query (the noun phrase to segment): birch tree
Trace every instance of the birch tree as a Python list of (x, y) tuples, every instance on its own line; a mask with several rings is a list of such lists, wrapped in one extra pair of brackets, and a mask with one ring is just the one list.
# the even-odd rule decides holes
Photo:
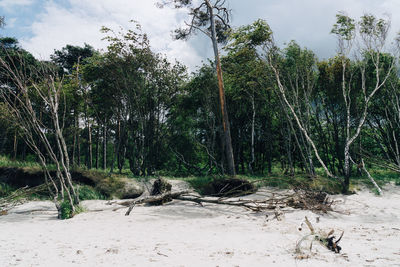
[[(9, 113), (8, 119), (21, 130), (20, 134), (31, 149), (36, 155), (43, 170), (48, 188), (58, 211), (58, 217), (61, 218), (61, 205), (65, 200), (69, 202), (73, 213), (75, 208), (79, 203), (78, 195), (73, 186), (70, 170), (70, 164), (67, 147), (63, 133), (64, 125), (63, 119), (65, 115), (62, 111), (63, 104), (62, 79), (58, 78), (56, 73), (56, 69), (51, 67), (48, 63), (36, 62), (28, 64), (29, 55), (24, 50), (8, 51), (3, 48), (3, 55), (0, 59), (0, 74), (3, 82), (0, 86), (0, 98), (4, 103)], [(53, 164), (56, 170), (54, 175), (49, 168), (49, 164)]]
[[(359, 136), (364, 125), (368, 114), (368, 109), (372, 101), (375, 94), (383, 87), (390, 76), (395, 65), (395, 58), (392, 59), (388, 67), (385, 68), (383, 59), (387, 42), (387, 37), (390, 26), (390, 19), (379, 19), (372, 15), (368, 14), (361, 16), (360, 21), (356, 24), (354, 20), (342, 12), (336, 15), (337, 21), (331, 32), (337, 36), (338, 44), (338, 54), (342, 62), (342, 91), (346, 112), (346, 137), (344, 149), (344, 184), (346, 192), (349, 188), (351, 169), (351, 159), (350, 148)], [(354, 89), (354, 84), (352, 83), (353, 73), (346, 75), (349, 67), (349, 63), (348, 57), (355, 41), (356, 32), (360, 35), (355, 52), (356, 62), (361, 75), (361, 91), (362, 99), (357, 103), (352, 103), (352, 99), (351, 94)], [(366, 74), (366, 69), (368, 58), (372, 62), (375, 74), (373, 86), (368, 87), (369, 78)], [(351, 107), (356, 104), (361, 113), (358, 119), (351, 115)]]

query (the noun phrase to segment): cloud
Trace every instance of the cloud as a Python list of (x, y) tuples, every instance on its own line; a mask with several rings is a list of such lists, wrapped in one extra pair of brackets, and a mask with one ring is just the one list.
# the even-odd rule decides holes
[(0, 0), (0, 7), (4, 8), (9, 10), (17, 6), (28, 6), (33, 4), (34, 0)]
[[(128, 21), (137, 20), (142, 26), (143, 32), (148, 33), (152, 50), (165, 54), (172, 62), (176, 59), (188, 66), (192, 70), (204, 60), (213, 57), (211, 41), (201, 34), (193, 37), (188, 41), (172, 41), (171, 32), (183, 23), (183, 19), (187, 17), (185, 10), (177, 10), (167, 7), (160, 9), (155, 5), (158, 0), (64, 0), (49, 0), (42, 3), (41, 11), (34, 16), (34, 21), (29, 24), (31, 35), (20, 40), (24, 48), (43, 59), (48, 59), (55, 49), (60, 49), (67, 44), (80, 45), (87, 43), (99, 49), (107, 47), (105, 41), (100, 40), (105, 36), (99, 32), (101, 26), (117, 29), (119, 25), (127, 29), (134, 27)], [(233, 26), (249, 24), (259, 18), (265, 19), (273, 29), (275, 38), (279, 45), (295, 40), (301, 45), (313, 50), (321, 59), (333, 56), (336, 52), (336, 39), (329, 33), (335, 20), (335, 16), (338, 11), (345, 11), (355, 19), (365, 13), (371, 13), (377, 16), (381, 16), (385, 13), (392, 14), (392, 31), (389, 39), (393, 38), (394, 33), (400, 30), (400, 16), (394, 16), (400, 13), (400, 6), (397, 0), (338, 0), (334, 1), (322, 0), (272, 0), (268, 1), (262, 0), (245, 1), (241, 0), (230, 0), (226, 2), (233, 11)], [(0, 5), (6, 3), (30, 3), (34, 0), (1, 0)]]
[(385, 13), (392, 14), (392, 30), (388, 40), (392, 40), (395, 32), (400, 30), (400, 17), (393, 15), (400, 14), (400, 6), (397, 0), (383, 0), (379, 1), (371, 0), (338, 0), (334, 1), (322, 0), (305, 0), (301, 1), (295, 0), (271, 0), (267, 5), (265, 0), (256, 0), (250, 1), (232, 0), (230, 2), (233, 9), (233, 20), (236, 26), (251, 23), (258, 18), (265, 19), (269, 24), (274, 32), (275, 40), (281, 45), (295, 39), (301, 45), (313, 50), (321, 59), (333, 56), (336, 52), (336, 41), (333, 35), (329, 34), (331, 29), (336, 20), (335, 15), (340, 11), (345, 11), (350, 17), (357, 18), (366, 13), (371, 13), (381, 18)]
[(133, 0), (128, 2), (125, 0), (98, 0), (94, 1), (90, 0), (69, 0), (69, 7), (63, 6), (54, 2), (50, 2), (46, 3), (42, 13), (37, 16), (37, 20), (31, 25), (32, 37), (22, 39), (21, 43), (25, 49), (42, 59), (48, 59), (55, 49), (59, 49), (63, 47), (67, 44), (80, 45), (87, 43), (98, 49), (103, 49), (107, 46), (106, 42), (101, 40), (104, 36), (100, 31), (101, 26), (105, 26), (109, 28), (118, 30), (118, 27), (121, 26), (126, 29), (131, 29), (135, 26), (128, 21), (133, 20), (137, 20), (142, 26), (143, 32), (148, 34), (150, 44), (154, 51), (166, 54), (171, 61), (177, 60), (193, 67), (201, 61), (201, 57), (197, 55), (196, 51), (188, 42), (180, 41), (173, 41), (171, 35), (171, 31), (182, 24), (182, 11), (169, 8), (160, 9), (155, 6), (156, 0)]

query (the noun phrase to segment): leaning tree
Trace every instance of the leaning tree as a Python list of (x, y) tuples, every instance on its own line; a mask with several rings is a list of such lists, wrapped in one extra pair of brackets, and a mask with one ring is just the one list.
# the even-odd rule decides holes
[[(73, 186), (70, 170), (70, 165), (67, 147), (63, 133), (65, 115), (62, 79), (57, 76), (57, 68), (47, 62), (37, 62), (32, 55), (20, 48), (9, 49), (0, 46), (0, 98), (8, 113), (6, 117), (20, 130), (20, 135), (36, 155), (44, 173), (46, 184), (58, 211), (59, 219), (62, 215), (62, 204), (65, 200), (71, 207), (73, 214), (79, 202), (79, 198)], [(51, 171), (50, 165), (54, 165), (55, 171)]]
[(228, 174), (233, 176), (236, 175), (231, 136), (229, 120), (226, 103), (225, 92), (220, 59), (218, 45), (218, 43), (224, 43), (227, 39), (227, 33), (230, 28), (229, 24), (230, 20), (230, 10), (226, 7), (225, 0), (217, 0), (213, 1), (209, 0), (196, 1), (188, 0), (167, 0), (162, 2), (159, 6), (162, 7), (168, 4), (173, 4), (175, 8), (187, 8), (189, 11), (190, 20), (186, 22), (184, 27), (175, 30), (175, 35), (173, 36), (177, 39), (187, 39), (198, 32), (201, 32), (210, 38), (212, 42), (215, 60), (216, 69), (218, 81), (220, 106), (222, 115), (223, 137), (224, 142), (223, 142), (228, 170)]

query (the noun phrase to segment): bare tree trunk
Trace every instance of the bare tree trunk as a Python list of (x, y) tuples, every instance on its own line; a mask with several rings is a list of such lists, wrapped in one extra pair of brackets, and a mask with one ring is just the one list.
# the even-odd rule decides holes
[(100, 148), (99, 150), (100, 142), (100, 129), (99, 125), (98, 125), (96, 133), (96, 150), (95, 154), (96, 152), (95, 165), (96, 169), (99, 169), (99, 164)]
[(236, 175), (232, 144), (231, 137), (229, 121), (226, 103), (225, 93), (220, 60), (217, 41), (216, 32), (214, 13), (213, 7), (209, 1), (210, 0), (205, 0), (208, 7), (208, 10), (210, 14), (211, 34), (211, 38), (212, 40), (214, 53), (217, 72), (218, 83), (219, 89), (219, 94), (221, 109), (223, 125), (224, 137), (225, 147), (225, 151), (228, 168), (228, 174), (234, 176)]
[(76, 165), (76, 153), (77, 137), (78, 120), (77, 117), (76, 111), (74, 108), (74, 129), (73, 142), (72, 159), (72, 164), (75, 165)]
[(17, 135), (17, 131), (15, 128), (14, 132), (13, 143), (13, 153), (12, 160), (15, 161), (17, 156), (18, 140)]
[(92, 167), (93, 158), (92, 145), (92, 128), (90, 123), (88, 120), (88, 150), (89, 154), (88, 165), (88, 169), (91, 169)]
[(78, 125), (77, 136), (77, 166), (80, 167), (81, 165), (81, 154), (80, 139), (80, 130)]
[(105, 123), (103, 126), (103, 169), (105, 170), (107, 166), (107, 127)]
[(294, 118), (298, 126), (303, 133), (307, 141), (310, 143), (317, 158), (324, 170), (327, 175), (332, 178), (336, 178), (337, 180), (337, 177), (332, 174), (328, 169), (323, 161), (320, 156), (317, 148), (315, 144), (300, 121), (293, 107), (288, 101), (286, 96), (285, 89), (281, 82), (279, 73), (275, 66), (273, 65), (271, 56), (269, 56), (269, 64), (273, 71), (274, 72), (278, 87), (279, 90), (283, 100), (285, 104), (286, 104)]
[(255, 138), (255, 120), (256, 114), (255, 105), (254, 94), (254, 90), (251, 98), (252, 110), (252, 115), (251, 134), (251, 161), (248, 165), (249, 169), (252, 174), (254, 173), (253, 169), (255, 161), (255, 152), (254, 148)]
[[(0, 92), (0, 96), (10, 111), (13, 115), (14, 122), (23, 133), (26, 144), (34, 151), (38, 158), (44, 172), (46, 181), (50, 189), (52, 184), (54, 190), (50, 190), (51, 194), (55, 197), (53, 198), (60, 215), (61, 209), (61, 203), (63, 200), (66, 192), (73, 213), (75, 210), (75, 205), (79, 204), (79, 199), (74, 189), (70, 172), (70, 165), (67, 147), (60, 125), (60, 120), (58, 116), (60, 96), (62, 92), (62, 82), (55, 79), (50, 69), (46, 69), (45, 66), (39, 66), (38, 69), (34, 69), (36, 77), (42, 78), (40, 85), (29, 79), (21, 74), (18, 69), (14, 69), (16, 65), (10, 65), (0, 57), (0, 66), (9, 79), (13, 84), (13, 86), (5, 87)], [(32, 97), (37, 98), (42, 104), (47, 106), (46, 112), (51, 120), (43, 120), (41, 116), (38, 119), (36, 107), (31, 101)], [(38, 146), (42, 144), (49, 158), (56, 169), (56, 179), (50, 175), (45, 157)], [(49, 136), (56, 141), (55, 143), (49, 140)], [(49, 131), (54, 134), (48, 135)], [(22, 66), (25, 63), (21, 62)]]

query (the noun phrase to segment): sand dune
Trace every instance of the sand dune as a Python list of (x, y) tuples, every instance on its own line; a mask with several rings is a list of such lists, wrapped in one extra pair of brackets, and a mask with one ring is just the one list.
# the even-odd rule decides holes
[[(17, 207), (10, 211), (8, 215), (0, 216), (0, 266), (169, 266), (359, 266), (400, 266), (400, 188), (392, 185), (385, 188), (385, 194), (382, 198), (364, 190), (349, 196), (333, 196), (338, 202), (334, 208), (342, 212), (319, 215), (308, 211), (285, 209), (285, 218), (282, 222), (272, 218), (272, 212), (255, 213), (236, 207), (208, 204), (203, 207), (190, 202), (174, 201), (162, 206), (136, 206), (130, 216), (124, 216), (126, 209), (112, 210), (115, 206), (106, 205), (107, 201), (84, 201), (83, 205), (89, 212), (80, 214), (69, 220), (57, 220), (54, 205), (46, 201), (30, 202)], [(343, 230), (342, 253), (336, 254), (314, 242), (309, 259), (296, 259), (295, 247), (298, 240), (309, 232), (306, 228), (299, 232), (299, 227), (306, 215), (316, 228), (327, 230), (334, 229), (339, 235)], [(271, 194), (277, 189), (266, 188), (259, 191), (254, 197)], [(106, 209), (100, 212), (93, 212), (99, 209)]]

